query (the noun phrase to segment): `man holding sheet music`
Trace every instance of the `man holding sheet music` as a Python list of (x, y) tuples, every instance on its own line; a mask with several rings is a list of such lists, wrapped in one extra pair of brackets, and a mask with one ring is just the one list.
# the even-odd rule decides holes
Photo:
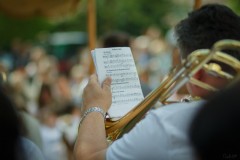
[[(96, 75), (92, 75), (86, 88), (83, 95), (83, 107), (84, 113), (81, 121), (79, 127), (78, 137), (75, 146), (75, 155), (76, 159), (90, 159), (94, 160), (99, 159), (115, 160), (120, 159), (153, 160), (157, 159), (170, 160), (186, 160), (197, 159), (194, 154), (188, 139), (188, 128), (194, 115), (205, 101), (196, 101), (188, 103), (184, 103), (172, 104), (155, 110), (151, 110), (148, 115), (133, 128), (130, 132), (108, 146), (106, 138), (104, 119), (106, 113), (111, 105), (112, 100), (111, 95), (111, 78), (106, 78), (100, 86)], [(177, 36), (177, 40), (181, 55), (184, 58), (193, 51), (202, 48), (211, 48), (216, 41), (223, 39), (231, 39), (240, 40), (240, 18), (228, 8), (221, 5), (214, 4), (204, 6), (197, 10), (189, 14), (187, 18), (183, 20), (176, 26), (175, 31)], [(202, 69), (194, 75), (194, 78), (218, 88), (225, 85), (226, 81), (218, 77), (211, 76)], [(191, 95), (203, 97), (205, 99), (213, 93), (209, 92), (192, 84), (188, 84), (188, 88)], [(240, 59), (239, 54), (235, 54), (234, 57)]]
[(125, 115), (132, 109), (141, 101), (142, 101), (144, 97), (142, 92), (140, 83), (134, 61), (133, 56), (129, 47), (114, 47), (112, 48), (98, 48), (92, 51), (92, 55), (100, 84), (102, 84), (103, 80), (107, 77), (111, 77), (112, 79), (111, 89), (112, 95), (112, 103), (110, 108), (108, 111), (108, 115), (112, 118), (117, 118), (121, 117)]

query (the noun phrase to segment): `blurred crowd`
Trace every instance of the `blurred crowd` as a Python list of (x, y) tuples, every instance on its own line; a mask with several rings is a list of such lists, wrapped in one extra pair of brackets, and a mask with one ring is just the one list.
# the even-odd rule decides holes
[[(68, 160), (72, 159), (72, 152), (76, 136), (77, 136), (78, 126), (81, 114), (81, 98), (84, 88), (88, 81), (91, 58), (87, 46), (79, 48), (78, 52), (73, 54), (72, 56), (61, 61), (47, 50), (44, 46), (34, 44), (20, 40), (14, 40), (9, 50), (0, 50), (0, 70), (7, 74), (7, 82), (2, 82), (8, 89), (12, 98), (18, 109), (24, 126), (23, 135), (31, 140), (42, 150), (44, 155), (47, 160)], [(152, 90), (158, 86), (172, 67), (179, 63), (180, 58), (176, 49), (174, 35), (170, 29), (164, 37), (159, 30), (154, 27), (150, 27), (143, 35), (135, 37), (122, 32), (112, 32), (112, 34), (121, 39), (125, 38), (129, 40), (129, 45), (132, 50), (144, 95), (145, 96)], [(105, 47), (104, 42), (106, 37), (109, 33), (99, 38), (97, 47)]]

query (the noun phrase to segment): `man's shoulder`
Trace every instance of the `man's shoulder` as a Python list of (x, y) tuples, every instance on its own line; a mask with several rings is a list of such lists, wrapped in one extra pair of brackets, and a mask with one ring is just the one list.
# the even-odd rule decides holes
[(149, 115), (148, 115), (150, 119), (155, 119), (156, 123), (160, 124), (160, 125), (164, 126), (165, 129), (168, 129), (169, 127), (177, 129), (178, 127), (178, 130), (184, 130), (188, 128), (189, 124), (196, 113), (201, 107), (202, 105), (205, 101), (198, 101), (196, 102), (180, 103), (168, 105), (149, 112)]
[(181, 159), (187, 160), (192, 159), (192, 151), (190, 146), (188, 142), (187, 133), (190, 120), (193, 111), (199, 109), (200, 102), (192, 102), (190, 103), (184, 103), (167, 105), (167, 106), (150, 111), (143, 120), (138, 123), (130, 132), (126, 134), (119, 140), (111, 145), (111, 146), (107, 151), (107, 159), (128, 159), (124, 157), (132, 157), (132, 159), (147, 159), (146, 156), (150, 159), (159, 159), (159, 157), (162, 159)]
[(166, 153), (170, 159), (192, 159), (193, 155), (193, 153), (189, 143), (188, 136), (188, 132), (190, 124), (197, 111), (201, 108), (202, 104), (206, 101), (197, 101), (199, 102), (195, 102), (181, 103), (168, 105), (158, 109), (152, 111), (149, 116), (149, 119), (154, 120), (157, 126), (162, 126), (156, 132), (159, 134), (164, 135), (159, 137), (159, 141), (162, 141), (163, 136), (166, 139), (166, 143), (163, 145), (168, 149), (168, 153)]
[(176, 103), (164, 106), (151, 111), (151, 115), (152, 114), (162, 117), (175, 116), (180, 115), (178, 116), (182, 116), (181, 114), (187, 113), (187, 114), (191, 113), (195, 113), (205, 102), (206, 101), (194, 101), (192, 102), (188, 102)]

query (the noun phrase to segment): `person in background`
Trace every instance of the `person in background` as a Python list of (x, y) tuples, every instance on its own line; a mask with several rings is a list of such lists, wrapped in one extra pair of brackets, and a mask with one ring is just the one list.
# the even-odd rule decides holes
[(125, 32), (119, 31), (111, 31), (109, 32), (104, 34), (101, 38), (102, 45), (101, 46), (105, 48), (114, 47), (129, 47), (131, 42), (131, 39), (129, 34)]
[(220, 160), (229, 159), (233, 160), (236, 159), (240, 159), (240, 127), (239, 123), (240, 119), (239, 94), (240, 90), (240, 84), (239, 82), (224, 91), (222, 91), (213, 98), (206, 103), (197, 113), (194, 118), (191, 124), (189, 134), (190, 140), (194, 149), (199, 160), (211, 160), (215, 159)]
[(1, 85), (0, 90), (0, 123), (1, 129), (0, 136), (1, 138), (0, 143), (0, 147), (1, 157), (10, 160), (44, 160), (44, 158), (40, 150), (33, 142), (26, 138), (21, 135), (21, 131), (23, 127), (21, 123), (20, 124), (19, 116), (14, 105), (11, 100), (7, 95), (5, 90)]
[(45, 156), (46, 160), (67, 160), (68, 158), (67, 148), (64, 142), (63, 136), (64, 136), (62, 131), (57, 125), (57, 120), (58, 118), (55, 110), (51, 108), (47, 107), (41, 109), (39, 114), (40, 114), (41, 125), (40, 130), (43, 142), (43, 155)]
[[(83, 117), (80, 123), (78, 135), (75, 146), (75, 155), (76, 159), (122, 159), (133, 159), (144, 160), (149, 159), (153, 160), (157, 159), (170, 160), (190, 160), (197, 159), (190, 144), (188, 133), (190, 124), (195, 114), (206, 101), (203, 100), (172, 104), (151, 111), (128, 133), (121, 138), (113, 142), (109, 147), (106, 138), (105, 125), (104, 121), (105, 115), (111, 104), (111, 78), (107, 78), (100, 86), (96, 75), (92, 75), (84, 91), (83, 98)], [(175, 31), (178, 45), (182, 58), (186, 58), (190, 53), (198, 49), (209, 49), (218, 41), (224, 39), (231, 39), (240, 40), (240, 18), (230, 9), (224, 5), (214, 4), (210, 4), (201, 7), (201, 8), (192, 12), (175, 27)], [(210, 74), (201, 68), (193, 77), (198, 80), (219, 89), (227, 85), (229, 81), (223, 78)], [(199, 96), (206, 100), (214, 93), (190, 83), (188, 83), (188, 91), (193, 96)], [(240, 52), (230, 54), (240, 61)], [(227, 72), (231, 70), (218, 63)]]

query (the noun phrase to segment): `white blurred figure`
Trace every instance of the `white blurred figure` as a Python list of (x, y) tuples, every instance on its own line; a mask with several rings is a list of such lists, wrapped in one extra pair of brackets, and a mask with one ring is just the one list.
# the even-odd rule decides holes
[(72, 67), (71, 72), (71, 88), (72, 100), (74, 104), (79, 105), (81, 104), (83, 91), (86, 85), (87, 85), (88, 79), (87, 72), (83, 66), (81, 65), (76, 65)]
[(80, 108), (72, 104), (72, 105), (68, 107), (70, 109), (68, 113), (66, 113), (58, 118), (57, 123), (57, 127), (61, 130), (64, 135), (65, 140), (68, 145), (70, 153), (71, 152), (73, 151), (74, 144), (77, 137), (78, 132), (78, 128), (80, 120), (81, 115), (80, 110)]
[(26, 65), (25, 69), (26, 75), (25, 79), (22, 83), (23, 87), (23, 93), (26, 98), (26, 103), (27, 110), (30, 114), (35, 115), (37, 114), (38, 110), (37, 98), (38, 98), (42, 83), (39, 78), (37, 74), (37, 67), (36, 63), (32, 62), (30, 62)]
[(63, 134), (61, 130), (57, 128), (56, 121), (57, 123), (57, 117), (55, 113), (48, 108), (46, 107), (42, 109), (40, 114), (41, 114), (42, 125), (41, 126), (41, 134), (43, 141), (43, 153), (46, 159), (47, 160), (68, 160), (68, 157), (67, 148), (63, 140)]

